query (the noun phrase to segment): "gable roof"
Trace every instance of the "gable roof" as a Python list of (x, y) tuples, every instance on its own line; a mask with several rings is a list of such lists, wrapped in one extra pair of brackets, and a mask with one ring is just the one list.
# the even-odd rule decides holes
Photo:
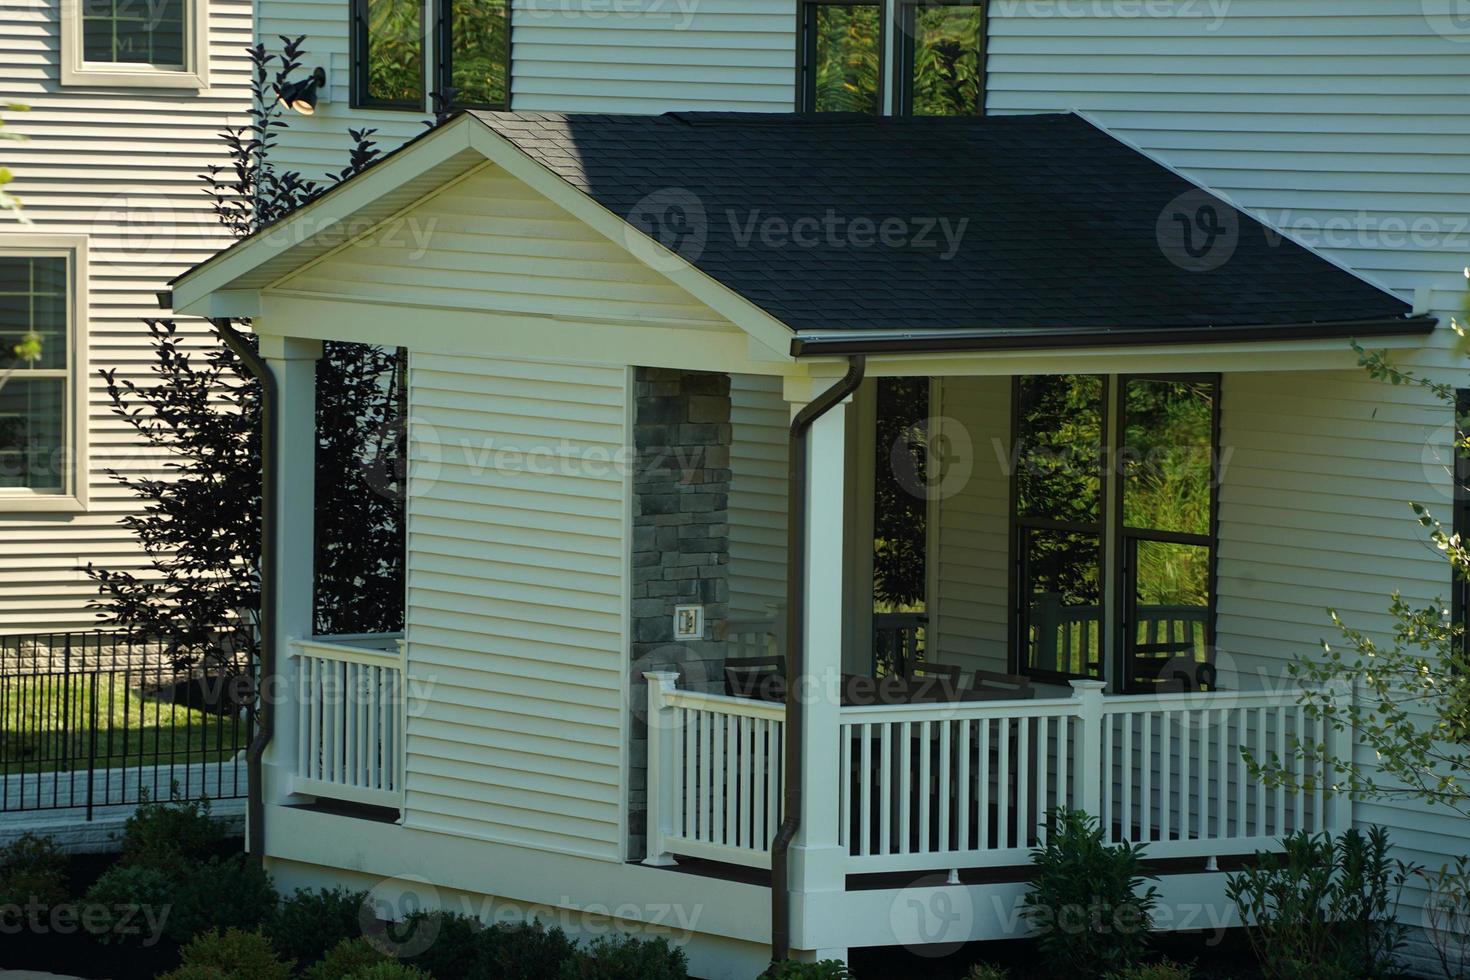
[(853, 349), (866, 346), (859, 334), (1005, 334), (1021, 343), (1047, 336), (1190, 333), (1295, 337), (1368, 327), (1426, 330), (1434, 321), (1411, 317), (1410, 305), (1285, 237), (1074, 114), (941, 118), (678, 112), (661, 116), (477, 112), (475, 116), (552, 172), (789, 326), (812, 349), (811, 335), (839, 332)]
[(488, 158), (543, 193), (555, 193), (564, 207), (766, 343), (794, 354), (1145, 344), (1423, 333), (1436, 321), (1412, 314), (1409, 304), (1271, 229), (1073, 113), (956, 119), (733, 113), (677, 113), (658, 116), (475, 112), (459, 115), (418, 137), (317, 199), (175, 279), (176, 308), (208, 315), (248, 315), (249, 295), (342, 243), (343, 228), (389, 216)]

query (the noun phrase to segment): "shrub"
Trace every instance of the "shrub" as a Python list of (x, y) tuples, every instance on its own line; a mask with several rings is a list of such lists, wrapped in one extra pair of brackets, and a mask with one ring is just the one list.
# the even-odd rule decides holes
[(66, 864), (64, 856), (51, 838), (25, 833), (0, 850), (0, 905), (26, 906), (33, 903), (45, 907), (61, 904), (68, 899)]
[(1141, 862), (1143, 846), (1107, 846), (1095, 819), (1080, 811), (1054, 811), (1048, 814), (1050, 828), (1045, 845), (1030, 852), (1037, 873), (1024, 900), (1023, 914), (1038, 929), (1038, 949), (1043, 959), (1054, 970), (1087, 976), (1098, 976), (1134, 965), (1142, 957), (1158, 889), (1144, 883), (1157, 877), (1144, 873)]
[(565, 964), (578, 955), (576, 945), (558, 928), (545, 929), (539, 922), (532, 924), (497, 924), (480, 936), (482, 949), (477, 965), (478, 973), (474, 974), (475, 980), (538, 980), (557, 976)]
[(180, 950), (181, 966), (176, 970), (162, 976), (158, 980), (291, 980), (291, 964), (282, 961), (276, 956), (267, 939), (260, 933), (231, 929), (224, 932), (211, 931), (195, 938)]
[(786, 960), (774, 966), (768, 975), (773, 980), (851, 980), (852, 976), (845, 964), (839, 960), (825, 960), (809, 963)]
[(1430, 891), (1424, 904), (1425, 934), (1434, 950), (1442, 974), (1451, 980), (1470, 974), (1470, 857), (1460, 856), (1451, 864), (1442, 865), (1437, 872), (1430, 874), (1421, 869), (1418, 873)]
[(430, 975), (415, 967), (395, 961), (381, 961), (345, 975), (338, 975), (333, 980), (433, 980)]
[(218, 853), (224, 838), (224, 826), (212, 817), (210, 800), (162, 802), (150, 802), (146, 798), (124, 824), (121, 864), (154, 866), (176, 875)]
[(424, 950), (409, 958), (414, 965), (438, 978), (469, 978), (483, 955), (481, 935), (487, 930), (478, 920), (472, 917), (438, 911), (413, 913), (402, 922), (388, 925), (385, 940), (412, 945), (415, 937), (432, 934), (434, 939)]
[(1009, 980), (1009, 971), (1002, 967), (990, 964), (981, 963), (973, 965), (966, 976), (966, 980)]
[(283, 957), (304, 963), (317, 961), (343, 941), (361, 936), (360, 913), (367, 893), (334, 888), (311, 891), (299, 889), (283, 901), (270, 917), (265, 930), (275, 948)]
[(107, 914), (100, 923), (106, 929), (95, 935), (99, 942), (107, 943), (150, 944), (160, 938), (153, 934), (153, 927), (168, 929), (173, 913), (175, 882), (161, 870), (152, 867), (115, 864), (100, 876), (86, 892), (84, 901), (87, 905), (106, 910)]
[(1192, 967), (1165, 960), (1158, 963), (1136, 966), (1110, 974), (1107, 980), (1192, 980), (1194, 973)]
[(1400, 892), (1413, 867), (1388, 859), (1388, 839), (1384, 829), (1375, 826), (1366, 836), (1354, 828), (1334, 839), (1330, 835), (1301, 832), (1283, 839), (1283, 856), (1259, 853), (1255, 865), (1227, 878), (1227, 894), (1248, 926), (1247, 934), (1265, 975), (1274, 980), (1329, 980), (1333, 978), (1374, 977), (1393, 974), (1395, 957), (1404, 940), (1404, 929), (1395, 919)]
[(340, 980), (344, 977), (355, 976), (366, 970), (391, 959), (364, 938), (342, 940), (332, 947), (321, 960), (304, 971), (302, 975), (303, 980)]
[(253, 861), (242, 855), (223, 858), (214, 858), (187, 871), (174, 884), (174, 908), (168, 923), (168, 935), (180, 943), (208, 930), (243, 929), (253, 931), (269, 920), (276, 908), (278, 897), (267, 874)]
[(562, 980), (682, 980), (687, 977), (687, 959), (682, 949), (670, 945), (665, 939), (641, 940), (633, 936), (598, 936), (587, 947), (563, 963), (561, 973)]

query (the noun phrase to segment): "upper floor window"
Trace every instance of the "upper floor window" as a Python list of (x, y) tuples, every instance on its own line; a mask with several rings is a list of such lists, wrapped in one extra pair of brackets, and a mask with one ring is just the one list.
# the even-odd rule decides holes
[[(880, 2), (856, 2), (852, 0), (802, 0), (800, 7), (800, 75), (798, 85), (798, 107), (805, 112), (850, 112), (928, 115), (978, 115), (984, 113), (986, 22), (985, 0), (884, 0)], [(885, 79), (892, 79), (892, 103), (885, 106)]]
[(898, 64), (894, 112), (901, 115), (980, 115), (984, 113), (986, 24), (984, 0), (900, 0), (897, 14), (899, 27), (896, 49)]
[(85, 258), (85, 243), (70, 236), (0, 235), (0, 513), (37, 510), (72, 510), (84, 507), (86, 492), (83, 463), (86, 428), (83, 414), (85, 364), (79, 290)]
[(433, 0), (433, 31), (426, 30), (425, 0), (354, 0), (353, 25), (353, 102), (354, 106), (424, 111), (429, 91), (445, 95), (453, 107), (508, 108), (510, 87), (510, 0)]
[(802, 89), (800, 96), (803, 110), (810, 112), (859, 112), (877, 114), (882, 111), (883, 7), (880, 3), (856, 3), (843, 0), (805, 0), (802, 4)]
[(82, 85), (202, 88), (207, 85), (207, 43), (206, 0), (64, 0), (62, 7), (62, 84)]

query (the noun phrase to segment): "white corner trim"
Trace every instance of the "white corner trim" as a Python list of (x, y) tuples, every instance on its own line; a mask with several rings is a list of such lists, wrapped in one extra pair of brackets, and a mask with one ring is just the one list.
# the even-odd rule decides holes
[(60, 0), (60, 45), (61, 49), (60, 84), (64, 86), (85, 86), (97, 88), (154, 88), (199, 91), (209, 88), (209, 23), (208, 0), (185, 0), (184, 65), (181, 69), (166, 68), (145, 64), (87, 62), (84, 58), (81, 11), (84, 0)]

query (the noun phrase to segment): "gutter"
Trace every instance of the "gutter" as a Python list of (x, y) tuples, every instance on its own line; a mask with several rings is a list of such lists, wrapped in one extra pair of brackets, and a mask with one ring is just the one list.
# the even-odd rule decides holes
[(1434, 316), (1422, 315), (1396, 318), (1227, 327), (1193, 327), (1110, 329), (1078, 329), (1044, 332), (1027, 330), (890, 332), (886, 331), (848, 331), (823, 335), (798, 335), (791, 340), (790, 352), (793, 357), (824, 355), (935, 353), (1031, 349), (1065, 349), (1147, 345), (1338, 339), (1357, 337), (1417, 335), (1430, 333), (1439, 322)]
[(265, 854), (264, 841), (263, 756), (274, 736), (275, 712), (270, 683), (275, 678), (274, 599), (277, 589), (277, 567), (272, 540), (275, 533), (278, 496), (274, 481), (277, 468), (277, 440), (273, 431), (278, 401), (278, 388), (272, 370), (227, 318), (212, 321), (225, 343), (260, 384), (262, 404), (261, 417), (261, 537), (259, 561), (260, 607), (257, 621), (260, 631), (255, 689), (257, 696), (256, 733), (247, 750), (247, 841), (251, 857), (262, 866)]
[(805, 672), (804, 631), (805, 627), (806, 523), (806, 500), (809, 459), (807, 436), (814, 422), (857, 390), (865, 374), (865, 359), (860, 353), (849, 358), (849, 369), (841, 380), (803, 408), (790, 425), (788, 453), (788, 497), (786, 651), (786, 698), (783, 818), (771, 846), (771, 924), (772, 964), (789, 959), (791, 931), (791, 906), (789, 848), (800, 826), (803, 795), (802, 724), (804, 709), (800, 693)]

